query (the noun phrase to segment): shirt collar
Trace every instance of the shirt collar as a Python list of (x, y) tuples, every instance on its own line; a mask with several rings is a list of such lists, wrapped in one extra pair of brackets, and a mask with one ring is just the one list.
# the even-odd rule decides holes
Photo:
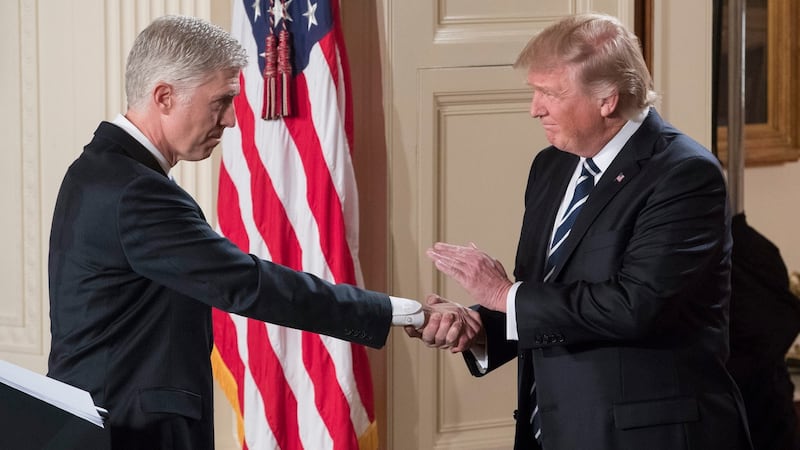
[[(633, 118), (627, 121), (617, 134), (591, 159), (595, 163), (602, 173), (608, 168), (630, 138), (638, 130), (649, 113), (650, 108), (648, 107), (641, 111)], [(581, 158), (581, 162), (586, 158)]]
[(156, 159), (165, 174), (169, 176), (170, 166), (166, 159), (143, 133), (129, 120), (122, 114), (118, 114), (112, 122), (110, 122), (124, 130), (146, 148)]

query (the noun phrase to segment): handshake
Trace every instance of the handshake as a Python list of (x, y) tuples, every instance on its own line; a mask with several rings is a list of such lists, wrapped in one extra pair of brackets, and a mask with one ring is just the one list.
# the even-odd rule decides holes
[[(425, 253), (434, 263), (437, 269), (457, 282), (482, 306), (491, 310), (505, 312), (507, 295), (512, 285), (501, 263), (473, 245), (461, 246), (442, 243), (437, 243)], [(403, 329), (411, 338), (420, 338), (427, 346), (443, 349), (449, 349), (452, 353), (462, 352), (469, 349), (474, 345), (482, 345), (486, 339), (480, 315), (477, 311), (441, 297), (432, 293), (426, 300), (426, 304), (422, 306), (424, 320), (421, 326), (407, 325)]]

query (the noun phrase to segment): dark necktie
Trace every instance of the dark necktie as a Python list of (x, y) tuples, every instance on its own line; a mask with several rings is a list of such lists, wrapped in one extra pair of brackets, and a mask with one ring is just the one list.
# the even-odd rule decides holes
[[(591, 191), (594, 186), (594, 178), (601, 171), (591, 159), (587, 159), (583, 162), (581, 173), (578, 179), (573, 196), (566, 211), (556, 226), (556, 230), (548, 254), (546, 265), (546, 274), (544, 278), (545, 283), (552, 276), (556, 264), (564, 248), (563, 244), (569, 235), (571, 229), (582, 207), (586, 202)], [(536, 382), (534, 381), (530, 393), (532, 410), (530, 421), (535, 439), (541, 444), (541, 425), (538, 405), (536, 399)]]
[(552, 275), (555, 267), (559, 259), (563, 253), (564, 244), (577, 217), (582, 207), (588, 198), (590, 192), (594, 185), (594, 177), (601, 172), (594, 162), (590, 159), (586, 159), (583, 163), (581, 173), (578, 179), (573, 196), (566, 211), (559, 221), (556, 225), (556, 230), (549, 250), (546, 264), (544, 281), (548, 281)]

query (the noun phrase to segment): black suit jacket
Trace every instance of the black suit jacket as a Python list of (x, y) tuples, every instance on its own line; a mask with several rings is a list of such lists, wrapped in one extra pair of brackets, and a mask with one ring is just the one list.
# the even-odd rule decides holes
[(384, 346), (390, 326), (391, 306), (387, 295), (344, 285), (333, 285), (308, 274), (296, 272), (245, 253), (210, 228), (196, 202), (179, 186), (167, 178), (153, 156), (125, 131), (105, 121), (97, 129), (93, 140), (66, 173), (56, 203), (50, 239), (49, 270), (52, 345), (49, 360), (49, 376), (90, 391), (96, 404), (109, 409), (113, 449), (213, 449), (212, 377), (210, 363), (212, 344), (211, 307), (273, 323), (320, 333), (374, 347)]
[[(729, 449), (750, 448), (740, 395), (724, 366), (728, 355), (728, 314), (730, 291), (730, 221), (724, 176), (716, 159), (704, 148), (664, 122), (653, 109), (602, 176), (582, 210), (565, 244), (567, 254), (557, 265), (551, 282), (543, 283), (545, 259), (555, 215), (579, 158), (551, 147), (538, 154), (531, 168), (525, 199), (525, 211), (514, 275), (522, 283), (516, 295), (516, 315), (519, 341), (506, 341), (505, 315), (480, 309), (487, 333), (490, 371), (517, 356), (519, 363), (519, 392), (516, 449), (535, 448), (529, 421), (531, 410), (529, 393), (535, 378), (545, 450), (574, 449)], [(481, 376), (469, 351), (464, 355), (473, 374)]]

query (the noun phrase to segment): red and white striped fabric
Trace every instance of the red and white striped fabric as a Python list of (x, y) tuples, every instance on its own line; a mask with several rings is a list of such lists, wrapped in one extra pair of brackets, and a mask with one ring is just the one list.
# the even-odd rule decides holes
[[(219, 182), (218, 218), (220, 231), (243, 250), (294, 269), (309, 272), (336, 283), (362, 284), (358, 259), (358, 213), (357, 194), (351, 158), (352, 122), (348, 73), (337, 0), (309, 2), (286, 1), (284, 11), (279, 0), (239, 0), (234, 3), (232, 31), (248, 52), (249, 64), (240, 77), (242, 92), (234, 101), (238, 126), (225, 132)], [(378, 440), (373, 408), (372, 382), (365, 348), (328, 337), (264, 323), (213, 310), (215, 348), (212, 357), (215, 376), (231, 402), (238, 417), (240, 440), (244, 449), (376, 449)], [(271, 27), (280, 27), (284, 21), (292, 38), (293, 77), (290, 91), (292, 115), (278, 120), (263, 120), (261, 115), (264, 98), (264, 41)]]

